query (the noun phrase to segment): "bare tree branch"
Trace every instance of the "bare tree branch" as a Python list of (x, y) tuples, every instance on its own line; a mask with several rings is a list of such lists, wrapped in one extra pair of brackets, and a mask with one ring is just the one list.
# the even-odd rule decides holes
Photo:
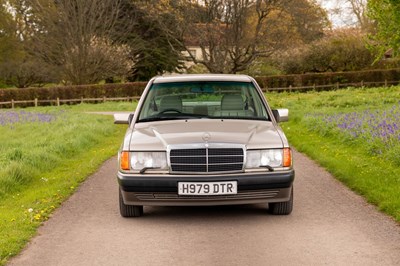
[(65, 79), (74, 84), (94, 83), (111, 76), (125, 76), (130, 70), (132, 64), (129, 60), (129, 48), (119, 40), (115, 38), (115, 25), (120, 17), (120, 10), (121, 0), (59, 0), (55, 1), (47, 0), (32, 0), (30, 2), (33, 13), (37, 22), (34, 24), (38, 27), (32, 38), (32, 44), (31, 51), (42, 58), (47, 62), (52, 65), (58, 66), (63, 74)]

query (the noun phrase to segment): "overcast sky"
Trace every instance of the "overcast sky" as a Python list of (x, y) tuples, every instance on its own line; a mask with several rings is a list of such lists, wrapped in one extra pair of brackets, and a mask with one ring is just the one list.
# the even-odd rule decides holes
[(324, 8), (328, 11), (329, 17), (332, 22), (334, 27), (338, 27), (354, 25), (355, 21), (355, 20), (351, 13), (351, 9), (349, 5), (345, 1), (341, 0), (317, 0), (318, 3)]

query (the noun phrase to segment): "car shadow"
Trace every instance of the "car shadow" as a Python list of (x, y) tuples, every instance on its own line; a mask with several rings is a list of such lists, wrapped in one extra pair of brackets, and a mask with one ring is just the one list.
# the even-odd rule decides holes
[(267, 204), (260, 204), (254, 205), (241, 205), (207, 206), (193, 206), (165, 207), (159, 206), (155, 207), (151, 206), (144, 206), (144, 215), (138, 219), (167, 218), (169, 217), (174, 218), (179, 218), (179, 217), (187, 219), (194, 218), (199, 218), (206, 217), (207, 219), (216, 218), (233, 218), (246, 216), (250, 217), (259, 216), (265, 216), (269, 215), (267, 211), (268, 209)]

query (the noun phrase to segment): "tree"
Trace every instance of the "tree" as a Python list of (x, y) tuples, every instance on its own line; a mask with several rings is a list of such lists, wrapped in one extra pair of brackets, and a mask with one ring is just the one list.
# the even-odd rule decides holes
[(345, 0), (351, 7), (352, 12), (356, 18), (358, 24), (361, 29), (362, 30), (366, 32), (371, 30), (371, 22), (367, 15), (367, 0)]
[[(190, 60), (197, 64), (203, 64), (211, 73), (236, 73), (247, 69), (252, 63), (261, 58), (267, 58), (277, 51), (290, 45), (295, 45), (299, 38), (303, 38), (307, 42), (323, 36), (323, 30), (329, 23), (325, 11), (318, 6), (307, 0), (296, 1), (290, 0), (197, 0), (185, 1), (176, 0), (174, 1), (152, 1), (150, 6), (145, 6), (146, 10), (152, 10), (149, 12), (162, 14), (167, 12), (173, 14), (176, 19), (172, 24), (160, 21), (163, 28), (170, 38), (181, 44), (180, 49), (186, 52)], [(202, 56), (195, 56), (192, 52), (193, 46), (201, 48)]]
[[(160, 24), (170, 39), (177, 43), (181, 43), (181, 49), (186, 50), (189, 56), (195, 63), (204, 65), (211, 73), (236, 73), (245, 69), (257, 58), (261, 56), (269, 56), (277, 47), (265, 45), (265, 34), (267, 27), (267, 19), (274, 14), (279, 16), (279, 14), (284, 7), (290, 0), (204, 0), (181, 1), (177, 0), (175, 1), (154, 1), (151, 6), (145, 6), (145, 9), (162, 14), (167, 12), (173, 14), (177, 18), (172, 25), (164, 20), (160, 20)], [(195, 57), (186, 44), (189, 40), (196, 43), (201, 49), (202, 53), (202, 58)]]
[[(129, 58), (130, 48), (123, 44), (121, 40), (115, 38), (115, 30), (114, 26), (119, 18), (121, 0), (60, 0), (56, 1), (48, 0), (30, 0), (29, 5), (29, 10), (31, 14), (29, 22), (33, 29), (33, 33), (24, 41), (29, 42), (29, 52), (53, 67), (58, 68), (64, 80), (73, 84), (80, 84), (95, 83), (103, 79), (115, 76), (126, 76), (132, 66), (132, 62)], [(125, 20), (127, 26), (130, 22)]]
[(368, 16), (377, 23), (376, 33), (369, 36), (371, 37), (370, 48), (377, 54), (376, 61), (382, 58), (384, 54), (388, 49), (392, 49), (394, 56), (398, 56), (400, 51), (400, 3), (396, 0), (368, 0)]
[(29, 64), (25, 63), (26, 59), (17, 64), (8, 65), (8, 74), (11, 70), (10, 66), (16, 67), (19, 73), (28, 73), (28, 71), (19, 71), (33, 65), (32, 59), (42, 64), (42, 69), (48, 66), (53, 73), (58, 73), (58, 79), (73, 84), (95, 83), (102, 79), (113, 80), (113, 77), (127, 77), (131, 80), (147, 80), (154, 75), (161, 74), (167, 71), (174, 72), (180, 68), (180, 54), (177, 49), (170, 49), (174, 45), (165, 35), (154, 18), (154, 14), (145, 13), (137, 7), (143, 3), (130, 0), (29, 0), (9, 0), (16, 27), (15, 33), (23, 47), (22, 51), (29, 60)]
[[(166, 72), (178, 72), (182, 67), (182, 58), (178, 46), (179, 44), (168, 39), (157, 20), (175, 20), (175, 18), (166, 12), (158, 16), (145, 12), (140, 8), (141, 2), (128, 0), (124, 0), (120, 8), (120, 17), (115, 26), (117, 35), (115, 39), (120, 39), (123, 43), (130, 47), (130, 57), (134, 62), (130, 73), (128, 79), (132, 81), (139, 80), (148, 80), (153, 76), (162, 74)], [(130, 26), (128, 31), (126, 24), (126, 17), (130, 17)], [(173, 21), (167, 24), (174, 25)], [(160, 18), (161, 15), (165, 16)]]
[(11, 16), (5, 9), (5, 1), (1, 0), (0, 3), (0, 86), (4, 86), (5, 80), (5, 72), (3, 68), (6, 64), (6, 62), (10, 56), (14, 53), (13, 44), (13, 38), (12, 34), (13, 30), (11, 28), (10, 23), (12, 20)]
[[(325, 30), (331, 28), (331, 24), (328, 18), (327, 12), (323, 8), (312, 1), (306, 0), (296, 0), (288, 3), (285, 8), (285, 11), (288, 15), (289, 21), (281, 20), (280, 23), (287, 23), (289, 28), (292, 28), (292, 31), (297, 37), (301, 43), (307, 44), (322, 38), (325, 34)], [(293, 43), (293, 35), (288, 36)]]
[[(356, 27), (360, 29), (364, 32), (370, 31), (373, 26), (370, 20), (367, 15), (367, 0), (333, 0), (329, 1), (331, 6), (330, 11), (332, 18), (339, 26), (352, 27)], [(322, 0), (319, 1), (322, 2)]]
[[(26, 25), (29, 17), (27, 8), (24, 8), (24, 1), (20, 0), (15, 0), (7, 4), (4, 2), (0, 2), (0, 78), (4, 84), (21, 88), (27, 87), (33, 84), (42, 83), (49, 78), (49, 73), (44, 73), (45, 67), (25, 51), (25, 41), (28, 37), (30, 35), (28, 27)], [(6, 10), (11, 7), (9, 4), (13, 4), (12, 7), (14, 8), (12, 14)]]
[[(272, 55), (257, 58), (244, 73), (252, 75), (276, 75), (282, 72), (280, 68), (282, 58), (286, 58), (285, 55), (290, 54), (294, 54), (294, 52), (299, 50), (299, 47), (303, 47), (324, 37), (326, 31), (330, 29), (331, 25), (326, 12), (323, 8), (312, 1), (306, 0), (289, 1), (281, 11), (275, 12), (268, 18), (263, 36), (265, 46), (276, 47)], [(287, 59), (291, 61), (292, 58)], [(279, 62), (278, 64), (273, 61)]]
[(10, 54), (13, 54), (14, 47), (15, 47), (13, 44), (15, 40), (14, 31), (14, 27), (12, 18), (11, 14), (8, 13), (5, 8), (5, 3), (4, 1), (0, 1), (0, 63), (5, 61)]
[(364, 36), (362, 32), (356, 29), (337, 29), (322, 39), (305, 46), (302, 46), (287, 53), (279, 61), (281, 69), (288, 74), (314, 72), (325, 72), (352, 71), (370, 68), (373, 61), (373, 56), (369, 50), (365, 47)]

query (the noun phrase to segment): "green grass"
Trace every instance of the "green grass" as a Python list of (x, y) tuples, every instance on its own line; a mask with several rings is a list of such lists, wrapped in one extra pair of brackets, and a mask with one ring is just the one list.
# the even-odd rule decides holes
[(396, 221), (400, 223), (400, 171), (398, 155), (399, 141), (394, 141), (383, 147), (372, 147), (372, 145), (384, 145), (383, 141), (377, 141), (372, 144), (360, 136), (354, 137), (323, 121), (317, 117), (332, 116), (336, 114), (349, 113), (363, 114), (368, 110), (388, 110), (400, 104), (400, 87), (393, 87), (389, 88), (368, 88), (357, 89), (351, 88), (343, 90), (324, 92), (292, 93), (267, 93), (266, 96), (271, 105), (275, 108), (289, 107), (290, 121), (281, 124), (291, 144), (298, 150), (306, 154), (328, 170), (339, 180), (377, 206), (380, 210), (393, 217)]
[(107, 111), (134, 111), (136, 107), (137, 103), (136, 101), (132, 102), (109, 102), (111, 101), (99, 104), (91, 104), (85, 103), (77, 105), (64, 105), (61, 107), (65, 110), (69, 110), (85, 112)]
[[(0, 265), (6, 264), (7, 259), (17, 254), (35, 233), (37, 228), (41, 223), (49, 218), (51, 214), (65, 199), (69, 197), (86, 177), (97, 170), (104, 161), (116, 154), (127, 127), (114, 125), (112, 116), (97, 115), (83, 113), (87, 111), (133, 110), (134, 104), (119, 103), (100, 105), (85, 105), (54, 107), (31, 108), (15, 111), (22, 117), (21, 112), (47, 114), (57, 118), (49, 123), (39, 121), (33, 122), (24, 121), (0, 126)], [(10, 112), (12, 110), (0, 110), (0, 113)]]
[[(23, 123), (4, 126), (0, 126), (0, 266), (6, 263), (7, 259), (19, 253), (31, 237), (35, 235), (37, 227), (51, 216), (52, 212), (67, 198), (72, 194), (82, 181), (93, 172), (107, 159), (116, 154), (126, 127), (113, 125), (112, 117), (84, 113), (91, 111), (133, 111), (137, 103), (117, 102), (108, 102), (104, 104), (84, 104), (72, 106), (29, 108), (24, 111), (44, 113), (56, 116), (56, 120), (50, 123)], [(267, 93), (267, 99), (274, 108), (286, 107), (290, 109), (290, 121), (282, 125), (292, 145), (300, 151), (305, 153), (325, 167), (344, 183), (400, 222), (400, 171), (398, 166), (377, 154), (373, 155), (364, 143), (341, 135), (337, 131), (321, 130), (307, 117), (316, 113), (329, 115), (338, 113), (361, 112), (368, 109), (382, 110), (398, 103), (400, 96), (400, 86), (390, 88), (360, 89), (349, 89), (327, 92), (291, 93)]]

